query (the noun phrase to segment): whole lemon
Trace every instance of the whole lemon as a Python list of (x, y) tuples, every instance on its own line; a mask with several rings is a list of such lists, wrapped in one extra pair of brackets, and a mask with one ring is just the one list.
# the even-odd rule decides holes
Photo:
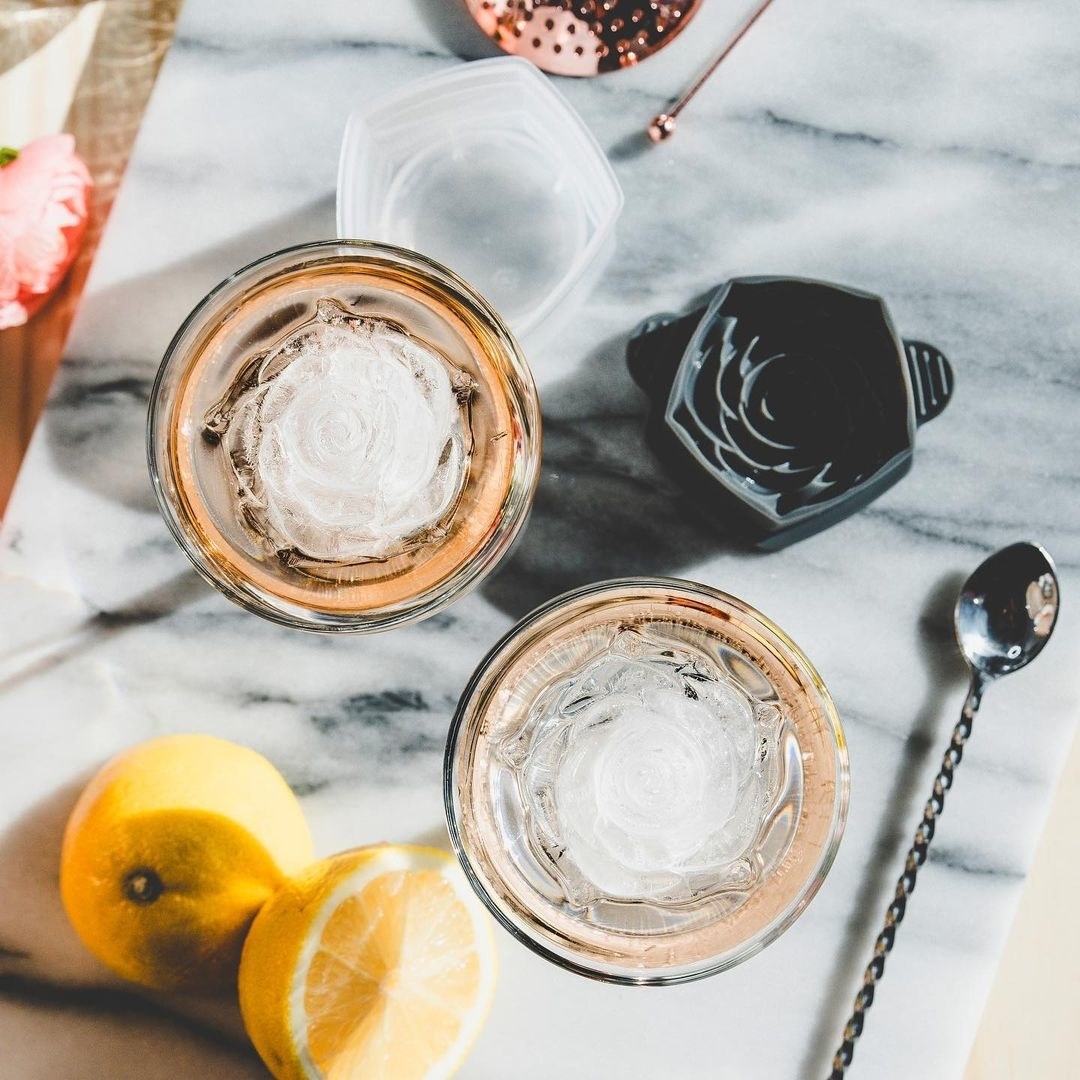
[(310, 832), (297, 799), (274, 766), (255, 751), (218, 738), (195, 734), (166, 736), (133, 747), (112, 759), (95, 775), (79, 797), (66, 827), (61, 854), (60, 890), (67, 915), (86, 947), (120, 976), (156, 989), (210, 991), (234, 985), (244, 938), (255, 915), (286, 878), (310, 863), (314, 857)]

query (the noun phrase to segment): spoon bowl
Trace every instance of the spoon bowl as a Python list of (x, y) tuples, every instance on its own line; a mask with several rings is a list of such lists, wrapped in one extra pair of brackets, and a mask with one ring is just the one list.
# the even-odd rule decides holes
[(988, 680), (1018, 671), (1037, 656), (1049, 638), (1057, 618), (1059, 603), (1059, 586), (1052, 559), (1042, 547), (1030, 542), (1018, 542), (999, 550), (984, 561), (967, 579), (958, 597), (954, 617), (957, 641), (974, 675)]

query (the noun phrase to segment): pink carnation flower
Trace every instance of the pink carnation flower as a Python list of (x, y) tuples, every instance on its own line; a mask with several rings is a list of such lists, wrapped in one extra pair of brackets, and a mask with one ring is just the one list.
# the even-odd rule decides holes
[(23, 324), (62, 279), (78, 249), (87, 221), (87, 192), (92, 182), (86, 165), (75, 153), (73, 136), (64, 134), (41, 137), (24, 147), (18, 156), (0, 168), (0, 329)]

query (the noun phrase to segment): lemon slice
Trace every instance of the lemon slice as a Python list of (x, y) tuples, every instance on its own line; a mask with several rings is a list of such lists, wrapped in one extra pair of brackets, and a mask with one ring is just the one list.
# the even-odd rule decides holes
[(261, 909), (244, 944), (239, 977), (240, 1005), (248, 1035), (276, 1080), (432, 1080), (452, 1076), (472, 1046), (486, 1018), (494, 988), (496, 963), (489, 919), (472, 894), (455, 860), (441, 851), (424, 847), (385, 845), (346, 852), (314, 864), (292, 879)]

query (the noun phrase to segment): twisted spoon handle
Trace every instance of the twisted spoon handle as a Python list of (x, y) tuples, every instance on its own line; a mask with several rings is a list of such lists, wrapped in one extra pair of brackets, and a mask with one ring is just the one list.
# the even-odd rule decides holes
[(897, 926), (903, 919), (908, 899), (915, 887), (918, 870), (926, 861), (928, 848), (934, 834), (936, 821), (944, 809), (945, 793), (951, 788), (955, 770), (961, 761), (964, 747), (971, 734), (974, 718), (981, 701), (983, 683), (979, 674), (973, 674), (970, 688), (963, 706), (961, 718), (956, 725), (934, 782), (931, 796), (925, 805), (921, 822), (917, 828), (892, 900), (885, 914), (884, 925), (875, 942), (873, 956), (864, 973), (861, 987), (856, 996), (853, 1011), (843, 1030), (842, 1041), (833, 1059), (829, 1080), (842, 1080), (854, 1056), (854, 1044), (863, 1031), (866, 1010), (873, 1004), (875, 986), (884, 974), (886, 957), (893, 948)]

